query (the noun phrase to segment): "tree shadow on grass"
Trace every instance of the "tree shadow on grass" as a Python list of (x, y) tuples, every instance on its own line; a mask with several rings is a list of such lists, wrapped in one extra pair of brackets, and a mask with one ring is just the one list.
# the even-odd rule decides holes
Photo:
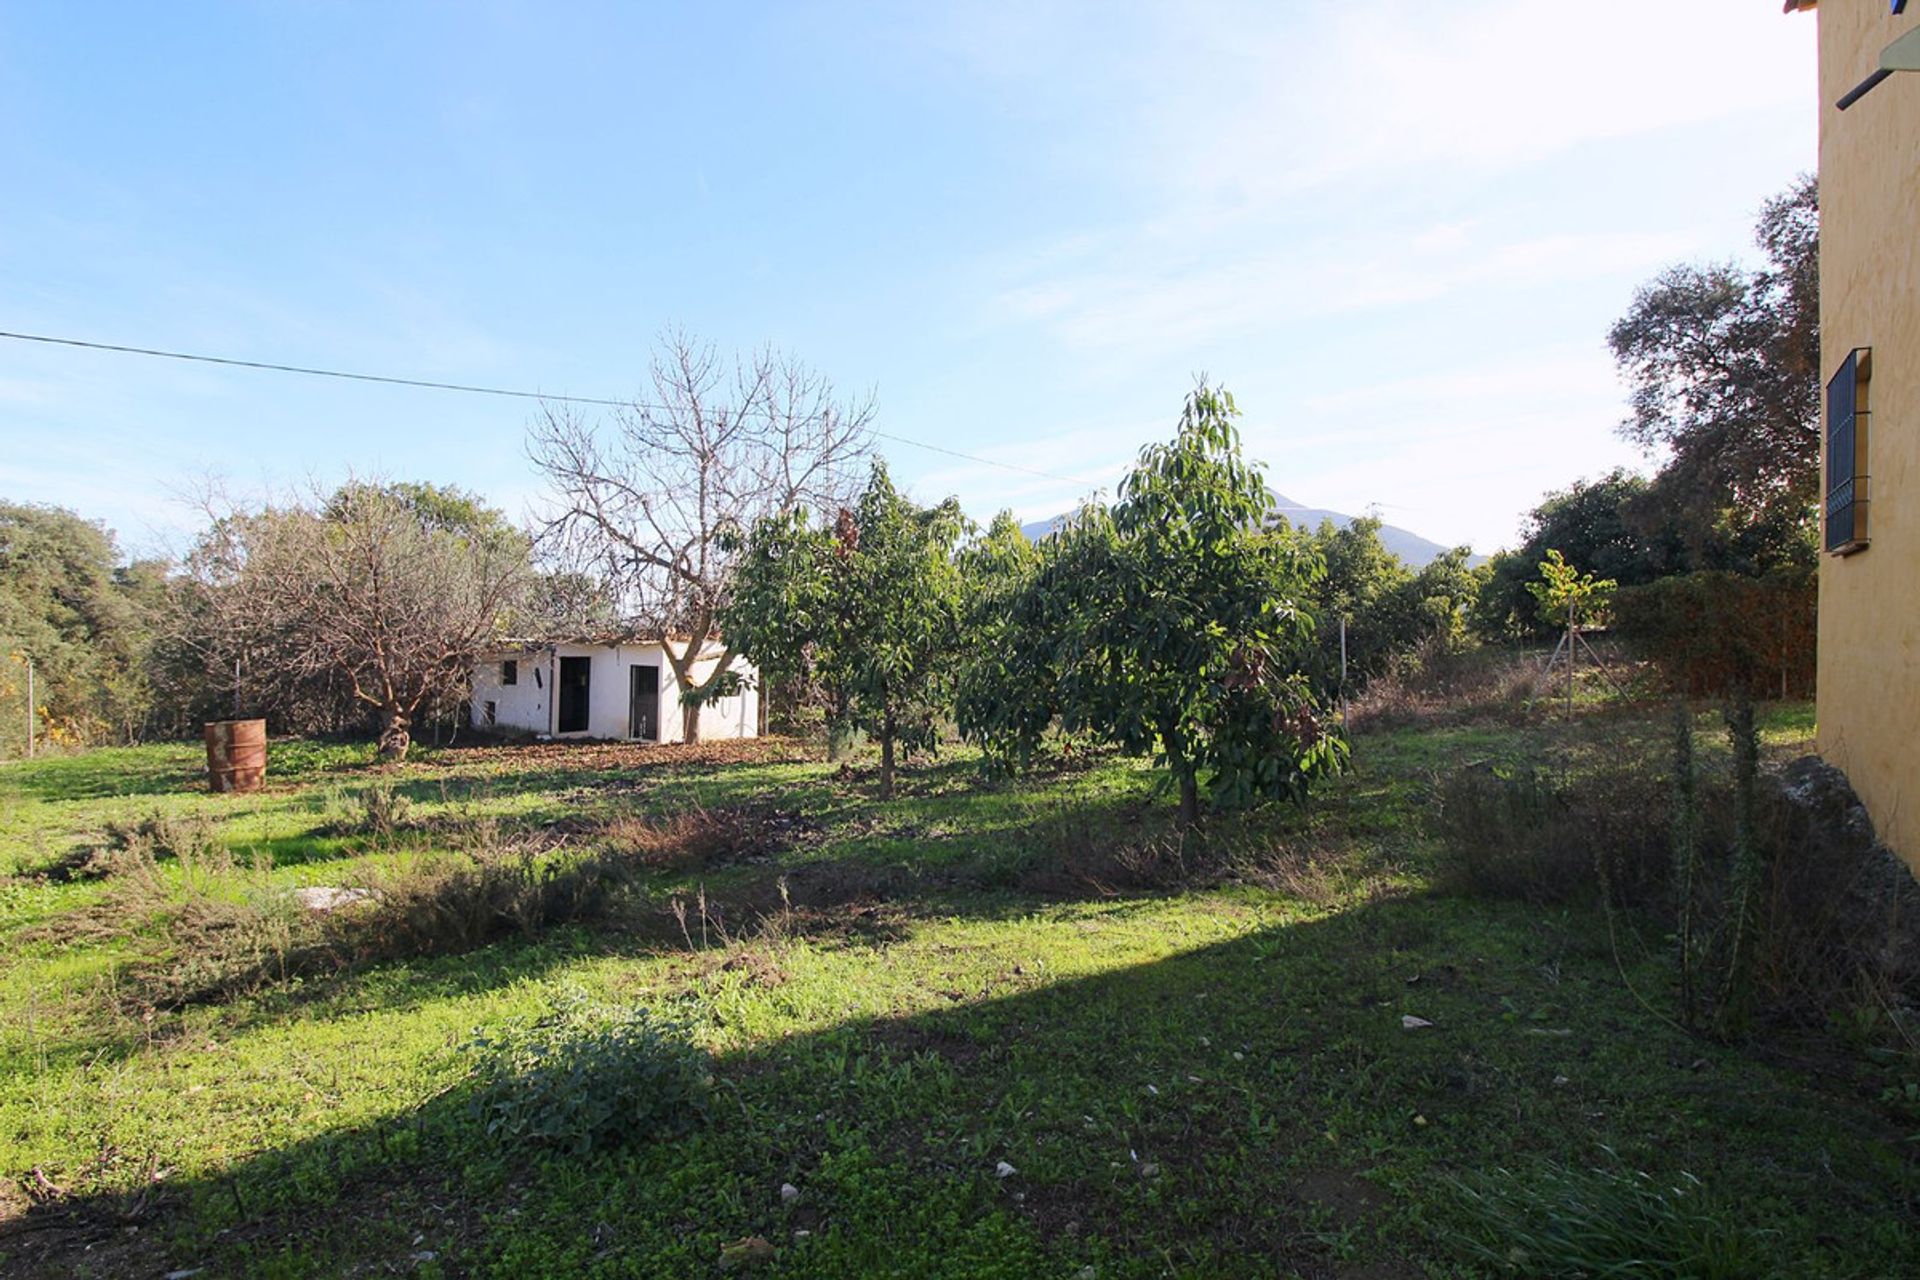
[[(1567, 966), (1567, 926), (1515, 909), (1441, 899), (1385, 899), (1093, 975), (1055, 979), (1046, 969), (1054, 941), (1044, 929), (1007, 934), (948, 991), (932, 971), (901, 988), (910, 1010), (798, 1032), (719, 1057), (711, 1122), (688, 1137), (582, 1156), (487, 1146), (458, 1087), (379, 1121), (252, 1155), (219, 1172), (123, 1187), (46, 1191), (0, 1235), (8, 1274), (138, 1275), (199, 1265), (210, 1275), (416, 1267), (427, 1252), (442, 1274), (711, 1274), (725, 1244), (758, 1234), (777, 1249), (772, 1274), (1051, 1275), (1211, 1275), (1388, 1276), (1406, 1260), (1446, 1260), (1440, 1175), (1547, 1157), (1581, 1165), (1605, 1142), (1662, 1176), (1695, 1169), (1721, 1193), (1778, 1211), (1783, 1179), (1800, 1204), (1776, 1220), (1782, 1261), (1821, 1254), (1891, 1275), (1913, 1260), (1876, 1229), (1913, 1189), (1912, 1169), (1890, 1177), (1884, 1117), (1668, 1031), (1635, 1004), (1595, 955)], [(1535, 1035), (1513, 1008), (1549, 1008), (1568, 1033)], [(1724, 1081), (1713, 1095), (1680, 1092), (1701, 1059)], [(1124, 928), (1098, 912), (1047, 929)], [(1778, 1110), (1757, 1117), (1744, 1100), (1771, 1089)], [(1740, 1126), (1713, 1124), (1725, 1105), (1743, 1108)], [(1436, 1024), (1419, 1032), (1401, 1028), (1406, 1012)]]

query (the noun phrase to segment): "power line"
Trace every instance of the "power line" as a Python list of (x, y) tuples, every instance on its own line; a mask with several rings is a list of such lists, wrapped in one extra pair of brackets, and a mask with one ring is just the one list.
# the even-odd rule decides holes
[[(660, 410), (668, 407), (631, 401), (540, 392), (365, 373), (193, 353), (20, 332), (0, 331), (1, 339), (281, 373), (512, 398), (622, 408), (635, 407)], [(1103, 487), (1085, 478), (1055, 473), (972, 454), (880, 430), (870, 429), (875, 437), (982, 465), (1097, 489)]]

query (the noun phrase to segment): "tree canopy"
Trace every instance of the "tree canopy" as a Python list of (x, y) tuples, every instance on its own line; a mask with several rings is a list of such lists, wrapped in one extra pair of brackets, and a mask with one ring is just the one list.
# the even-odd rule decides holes
[(1038, 568), (1012, 601), (1005, 644), (1006, 685), (997, 701), (979, 695), (962, 708), (962, 728), (1002, 757), (1024, 757), (1050, 722), (1164, 759), (1178, 791), (1183, 821), (1198, 820), (1203, 774), (1213, 803), (1227, 806), (1300, 791), (1309, 778), (1336, 765), (1341, 747), (1320, 721), (1305, 671), (1315, 630), (1305, 600), (1322, 567), (1312, 549), (1290, 531), (1265, 523), (1274, 501), (1257, 467), (1242, 456), (1231, 394), (1204, 384), (1188, 397), (1173, 441), (1143, 448), (1112, 510), (1090, 504), (1042, 544)]
[(1765, 265), (1751, 269), (1732, 262), (1673, 266), (1640, 289), (1609, 335), (1609, 345), (1631, 389), (1632, 412), (1620, 433), (1663, 461), (1649, 497), (1687, 538), (1703, 568), (1733, 566), (1710, 563), (1709, 543), (1741, 538), (1748, 525), (1762, 528), (1743, 537), (1760, 551), (1793, 546), (1796, 532), (1810, 524), (1818, 477), (1820, 374), (1817, 184), (1808, 176), (1762, 207), (1755, 233)]

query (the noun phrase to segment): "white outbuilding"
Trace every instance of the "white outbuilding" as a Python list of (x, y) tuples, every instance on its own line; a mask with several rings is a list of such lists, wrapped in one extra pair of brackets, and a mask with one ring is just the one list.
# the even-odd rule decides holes
[[(668, 743), (685, 740), (680, 686), (660, 638), (625, 636), (553, 642), (504, 642), (482, 654), (473, 672), (471, 720), (477, 730), (527, 733), (543, 738), (616, 739)], [(699, 737), (704, 740), (757, 737), (761, 702), (756, 669), (737, 656), (729, 668), (741, 677), (736, 690), (707, 702), (700, 711)], [(702, 684), (725, 655), (717, 643), (704, 650), (693, 664), (692, 677)], [(676, 652), (686, 642), (675, 638)]]

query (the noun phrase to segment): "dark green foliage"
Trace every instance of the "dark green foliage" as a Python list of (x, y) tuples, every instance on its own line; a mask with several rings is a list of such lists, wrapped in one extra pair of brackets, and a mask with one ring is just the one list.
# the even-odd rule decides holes
[(161, 566), (142, 561), (121, 569), (112, 533), (61, 508), (0, 503), (0, 759), (24, 754), (27, 717), (27, 658), (33, 661), (37, 736), (40, 746), (80, 746), (135, 739), (146, 726), (153, 698), (143, 667), (152, 636), (148, 608), (162, 578)]
[(1493, 557), (1473, 610), (1473, 630), (1485, 639), (1496, 640), (1512, 636), (1549, 637), (1565, 627), (1565, 618), (1544, 617), (1529, 586), (1539, 578), (1539, 566), (1550, 550), (1557, 550), (1577, 569), (1626, 586), (1648, 582), (1684, 568), (1684, 549), (1677, 533), (1668, 526), (1647, 530), (1629, 516), (1633, 506), (1647, 495), (1648, 481), (1618, 469), (1597, 480), (1577, 482), (1565, 490), (1550, 494), (1528, 516), (1519, 548)]
[(931, 750), (940, 718), (949, 705), (954, 667), (961, 644), (962, 590), (955, 549), (967, 526), (955, 499), (924, 509), (895, 491), (884, 464), (874, 463), (868, 485), (851, 509), (841, 509), (832, 528), (814, 527), (803, 510), (760, 521), (745, 539), (730, 601), (719, 620), (730, 645), (753, 660), (772, 681), (807, 680), (817, 685), (833, 726), (857, 728), (878, 739), (882, 750), (881, 791), (892, 793), (896, 748)]
[(1672, 576), (1618, 592), (1612, 606), (1613, 629), (1641, 658), (1652, 663), (1675, 690), (1692, 697), (1740, 694), (1756, 697), (1810, 696), (1814, 684), (1817, 632), (1817, 587), (1811, 571), (1783, 570), (1761, 578), (1711, 571)]
[(1318, 629), (1314, 675), (1317, 688), (1330, 691), (1339, 687), (1341, 620), (1347, 620), (1347, 689), (1358, 690), (1418, 650), (1431, 646), (1451, 647), (1462, 639), (1466, 611), (1477, 597), (1484, 572), (1469, 566), (1471, 553), (1465, 546), (1446, 552), (1416, 572), (1408, 568), (1380, 539), (1381, 520), (1366, 517), (1341, 528), (1326, 520), (1309, 536), (1326, 569), (1310, 590)]
[(1451, 1233), (1466, 1254), (1504, 1274), (1544, 1278), (1613, 1277), (1628, 1280), (1755, 1280), (1775, 1274), (1766, 1231), (1752, 1225), (1742, 1206), (1715, 1199), (1693, 1174), (1662, 1180), (1621, 1165), (1609, 1149), (1606, 1167), (1580, 1168), (1546, 1161), (1523, 1171), (1503, 1169), (1451, 1182), (1468, 1227)]
[(550, 1012), (537, 1019), (480, 1031), (464, 1048), (476, 1057), (471, 1078), (470, 1115), (491, 1142), (510, 1149), (524, 1144), (584, 1155), (629, 1143), (684, 1134), (707, 1120), (710, 1068), (705, 1054), (692, 1044), (685, 1026), (640, 1007), (622, 1009), (597, 1003), (578, 990), (561, 991)]
[(962, 729), (1002, 759), (1024, 759), (1050, 723), (1164, 759), (1177, 788), (1183, 821), (1197, 820), (1203, 772), (1215, 806), (1234, 806), (1303, 793), (1310, 780), (1337, 767), (1345, 747), (1324, 724), (1306, 675), (1315, 630), (1307, 593), (1323, 567), (1310, 545), (1289, 530), (1264, 527), (1273, 498), (1258, 470), (1241, 452), (1231, 395), (1204, 384), (1187, 399), (1174, 441), (1146, 447), (1120, 486), (1116, 507), (1087, 506), (1041, 546), (1040, 566), (1014, 600), (1006, 640), (1009, 677), (1000, 705), (987, 700), (963, 708)]
[(1784, 531), (1810, 528), (1819, 467), (1818, 197), (1814, 179), (1806, 176), (1763, 208), (1755, 233), (1768, 265), (1756, 271), (1727, 263), (1671, 267), (1637, 293), (1631, 308), (1608, 335), (1616, 361), (1632, 388), (1633, 414), (1620, 430), (1627, 438), (1665, 459), (1653, 496), (1666, 517), (1696, 547), (1741, 540), (1740, 531), (1754, 525), (1766, 530), (1760, 542), (1778, 541)]
[[(1035, 646), (1019, 644), (1024, 614), (1035, 603), (1030, 591), (1045, 554), (1026, 537), (1016, 518), (1005, 510), (996, 516), (984, 534), (963, 549), (959, 560), (963, 583), (965, 648), (960, 656), (955, 691), (956, 720), (964, 726), (976, 727), (983, 742), (1010, 745), (1010, 754), (989, 752), (984, 759), (989, 772), (999, 773), (1028, 764), (1028, 755), (1054, 719), (1055, 708), (1050, 697), (1040, 691), (1050, 687), (1051, 675)], [(1010, 699), (1009, 689), (1028, 689), (1028, 695)]]

